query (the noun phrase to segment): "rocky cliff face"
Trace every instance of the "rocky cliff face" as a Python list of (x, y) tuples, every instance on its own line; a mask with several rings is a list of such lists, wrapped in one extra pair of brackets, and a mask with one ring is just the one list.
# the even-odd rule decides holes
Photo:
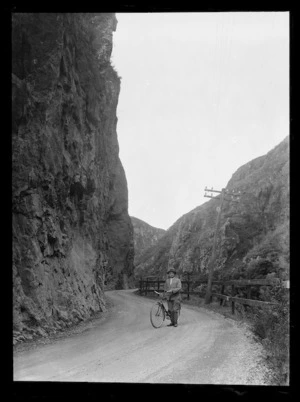
[(118, 155), (117, 124), (116, 111), (121, 81), (109, 62), (112, 49), (112, 34), (117, 24), (114, 14), (13, 14), (12, 21), (12, 175), (13, 231), (14, 336), (16, 340), (57, 330), (89, 317), (95, 312), (105, 310), (104, 287), (129, 287), (133, 270), (133, 229), (128, 213), (128, 201), (126, 177)]
[[(289, 268), (289, 142), (287, 138), (267, 154), (255, 159), (239, 168), (233, 175), (226, 188), (230, 190), (241, 191), (242, 195), (239, 204), (225, 201), (221, 218), (221, 226), (218, 238), (217, 249), (218, 257), (215, 268), (215, 278), (263, 278), (269, 275), (275, 275), (287, 279)], [(164, 274), (168, 264), (175, 264), (180, 274), (186, 271), (205, 276), (211, 254), (215, 226), (217, 213), (216, 209), (219, 204), (218, 200), (211, 200), (181, 217), (152, 248), (147, 249), (140, 257), (135, 270), (136, 274)]]
[(135, 251), (134, 264), (137, 265), (139, 264), (139, 258), (143, 253), (146, 249), (156, 244), (159, 239), (164, 235), (166, 231), (162, 229), (154, 227), (141, 220), (134, 217), (130, 217), (133, 225), (134, 235), (134, 247)]

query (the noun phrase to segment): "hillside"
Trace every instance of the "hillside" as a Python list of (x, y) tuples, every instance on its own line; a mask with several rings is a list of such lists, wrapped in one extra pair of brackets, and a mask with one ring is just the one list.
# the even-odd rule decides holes
[(12, 214), (13, 243), (13, 324), (15, 340), (24, 339), (62, 329), (87, 318), (97, 312), (105, 310), (104, 287), (117, 288), (128, 288), (132, 282), (133, 264), (133, 229), (128, 213), (128, 194), (125, 173), (119, 158), (119, 149), (116, 129), (117, 123), (116, 111), (120, 88), (120, 79), (110, 64), (113, 33), (117, 25), (115, 14), (55, 13), (13, 13), (12, 18)]
[(134, 232), (134, 247), (135, 251), (134, 264), (137, 265), (140, 257), (146, 249), (156, 244), (159, 239), (163, 236), (166, 231), (160, 228), (156, 228), (137, 218), (131, 216), (132, 223)]
[[(284, 278), (288, 278), (289, 262), (289, 141), (288, 137), (277, 146), (265, 155), (257, 158), (242, 166), (233, 174), (226, 188), (230, 190), (241, 191), (242, 195), (239, 203), (225, 202), (221, 218), (221, 229), (218, 237), (217, 248), (218, 257), (215, 269), (215, 278), (263, 278), (271, 274)], [(196, 275), (205, 277), (211, 252), (217, 213), (216, 211), (219, 201), (212, 199), (184, 215), (173, 224), (157, 244), (145, 251), (139, 258), (139, 263), (135, 268), (135, 275), (164, 275), (168, 264), (174, 264), (179, 273), (190, 272)]]

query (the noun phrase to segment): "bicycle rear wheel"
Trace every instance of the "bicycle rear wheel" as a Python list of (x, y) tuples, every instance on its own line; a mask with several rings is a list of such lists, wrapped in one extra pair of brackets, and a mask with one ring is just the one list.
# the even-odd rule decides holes
[(152, 307), (150, 311), (150, 319), (151, 323), (154, 328), (158, 328), (161, 327), (162, 324), (165, 319), (165, 312), (163, 308), (160, 303), (156, 302)]

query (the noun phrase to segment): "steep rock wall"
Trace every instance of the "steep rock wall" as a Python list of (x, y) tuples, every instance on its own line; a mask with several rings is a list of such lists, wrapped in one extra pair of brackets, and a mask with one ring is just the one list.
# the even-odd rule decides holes
[(128, 201), (126, 177), (118, 155), (119, 151), (116, 129), (117, 123), (116, 111), (120, 87), (120, 80), (110, 63), (113, 33), (117, 24), (114, 14), (17, 14), (12, 16), (12, 175), (13, 237), (14, 333), (17, 340), (57, 330), (89, 317), (96, 312), (105, 310), (104, 287), (129, 287), (133, 269), (133, 229), (128, 213)]
[[(225, 201), (221, 218), (221, 225), (217, 243), (217, 251), (218, 257), (215, 268), (215, 278), (261, 278), (271, 274), (287, 279), (289, 270), (289, 142), (288, 137), (265, 155), (255, 159), (239, 168), (233, 175), (226, 188), (230, 190), (241, 191), (242, 193), (239, 204)], [(135, 269), (135, 275), (164, 275), (168, 264), (175, 265), (179, 273), (188, 272), (205, 277), (211, 253), (217, 214), (216, 209), (219, 204), (218, 200), (211, 200), (180, 217), (159, 240), (157, 244), (145, 251), (139, 258), (139, 263)]]

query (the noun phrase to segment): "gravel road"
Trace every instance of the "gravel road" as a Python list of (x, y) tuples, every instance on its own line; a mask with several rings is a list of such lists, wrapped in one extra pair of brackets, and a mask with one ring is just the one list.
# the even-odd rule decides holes
[(269, 371), (263, 362), (261, 346), (253, 340), (251, 333), (231, 320), (201, 308), (183, 305), (178, 327), (167, 327), (167, 320), (159, 330), (152, 327), (149, 318), (149, 311), (154, 301), (134, 294), (132, 290), (118, 290), (105, 293), (113, 305), (105, 319), (95, 320), (92, 325), (84, 331), (58, 340), (47, 345), (39, 345), (34, 349), (15, 352), (13, 364), (15, 381), (113, 382), (211, 384), (268, 385), (265, 379)]

